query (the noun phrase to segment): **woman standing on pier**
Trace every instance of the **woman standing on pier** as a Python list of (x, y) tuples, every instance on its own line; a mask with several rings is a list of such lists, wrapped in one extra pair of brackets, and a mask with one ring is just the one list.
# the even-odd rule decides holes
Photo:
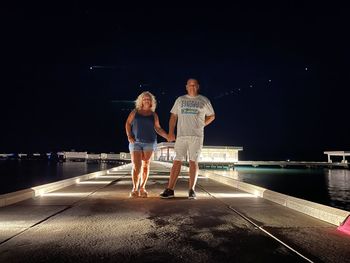
[[(129, 197), (147, 197), (148, 194), (145, 188), (149, 173), (150, 159), (157, 146), (157, 137), (156, 133), (167, 139), (168, 135), (160, 126), (158, 115), (155, 111), (156, 107), (156, 101), (155, 97), (152, 93), (145, 91), (138, 96), (135, 102), (135, 108), (129, 115), (126, 121), (125, 126), (127, 136), (129, 143), (129, 147), (132, 163), (132, 175), (133, 187)], [(143, 174), (140, 176), (141, 169)]]

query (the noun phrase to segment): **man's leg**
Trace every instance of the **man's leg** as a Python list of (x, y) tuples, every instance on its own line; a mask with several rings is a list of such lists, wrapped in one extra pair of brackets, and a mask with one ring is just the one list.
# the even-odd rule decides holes
[(161, 198), (165, 198), (166, 199), (170, 198), (174, 198), (174, 190), (176, 183), (178, 177), (180, 172), (182, 161), (176, 160), (174, 160), (173, 165), (171, 169), (170, 176), (168, 184), (168, 186), (160, 195)]
[(174, 196), (174, 189), (179, 175), (181, 170), (182, 161), (186, 155), (187, 150), (186, 145), (186, 141), (180, 138), (177, 138), (177, 139), (174, 146), (174, 150), (176, 154), (170, 173), (170, 177), (169, 179), (168, 186), (160, 195), (161, 198), (173, 198)]
[(196, 194), (194, 190), (195, 188), (198, 176), (198, 170), (199, 170), (198, 166), (198, 162), (203, 145), (203, 138), (201, 137), (193, 137), (190, 139), (189, 146), (189, 195), (189, 199), (196, 199)]
[(190, 159), (189, 164), (189, 189), (195, 190), (195, 186), (197, 181), (198, 175), (198, 162), (192, 161)]
[(174, 190), (178, 177), (180, 173), (182, 162), (183, 161), (175, 160), (173, 161), (173, 165), (171, 169), (169, 181), (168, 186), (169, 189)]

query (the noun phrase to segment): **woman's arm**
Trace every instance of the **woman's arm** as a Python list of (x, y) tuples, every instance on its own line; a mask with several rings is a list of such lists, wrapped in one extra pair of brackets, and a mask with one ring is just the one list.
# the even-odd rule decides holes
[(167, 140), (168, 140), (168, 134), (161, 128), (158, 115), (156, 114), (158, 113), (154, 113), (154, 126), (155, 130), (157, 133), (158, 134)]
[(135, 115), (135, 110), (133, 110), (129, 115), (126, 121), (125, 126), (126, 133), (128, 140), (130, 143), (134, 143), (135, 142), (135, 138), (133, 136), (131, 129), (131, 124), (134, 119)]

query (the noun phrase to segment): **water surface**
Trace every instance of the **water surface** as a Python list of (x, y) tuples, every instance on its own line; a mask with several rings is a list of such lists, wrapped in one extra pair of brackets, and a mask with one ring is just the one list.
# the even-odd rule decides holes
[(265, 168), (235, 167), (235, 170), (231, 171), (214, 171), (221, 174), (230, 174), (234, 178), (241, 181), (266, 188), (270, 190), (311, 201), (350, 211), (350, 170), (344, 169), (315, 169), (311, 168), (307, 169), (283, 168)]
[(106, 170), (121, 164), (116, 163), (112, 164), (104, 163), (68, 162), (58, 162), (43, 160), (0, 160), (0, 178), (1, 182), (0, 187), (0, 194), (3, 194), (20, 190), (44, 184), (66, 179), (102, 170)]

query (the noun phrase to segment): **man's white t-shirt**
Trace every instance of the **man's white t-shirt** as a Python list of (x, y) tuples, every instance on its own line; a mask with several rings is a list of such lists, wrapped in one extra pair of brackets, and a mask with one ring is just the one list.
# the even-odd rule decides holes
[(205, 116), (211, 116), (215, 114), (212, 106), (208, 98), (202, 95), (198, 95), (194, 97), (188, 95), (184, 95), (177, 98), (170, 112), (177, 115), (178, 119), (177, 124), (177, 137), (185, 136), (189, 136), (204, 137)]

